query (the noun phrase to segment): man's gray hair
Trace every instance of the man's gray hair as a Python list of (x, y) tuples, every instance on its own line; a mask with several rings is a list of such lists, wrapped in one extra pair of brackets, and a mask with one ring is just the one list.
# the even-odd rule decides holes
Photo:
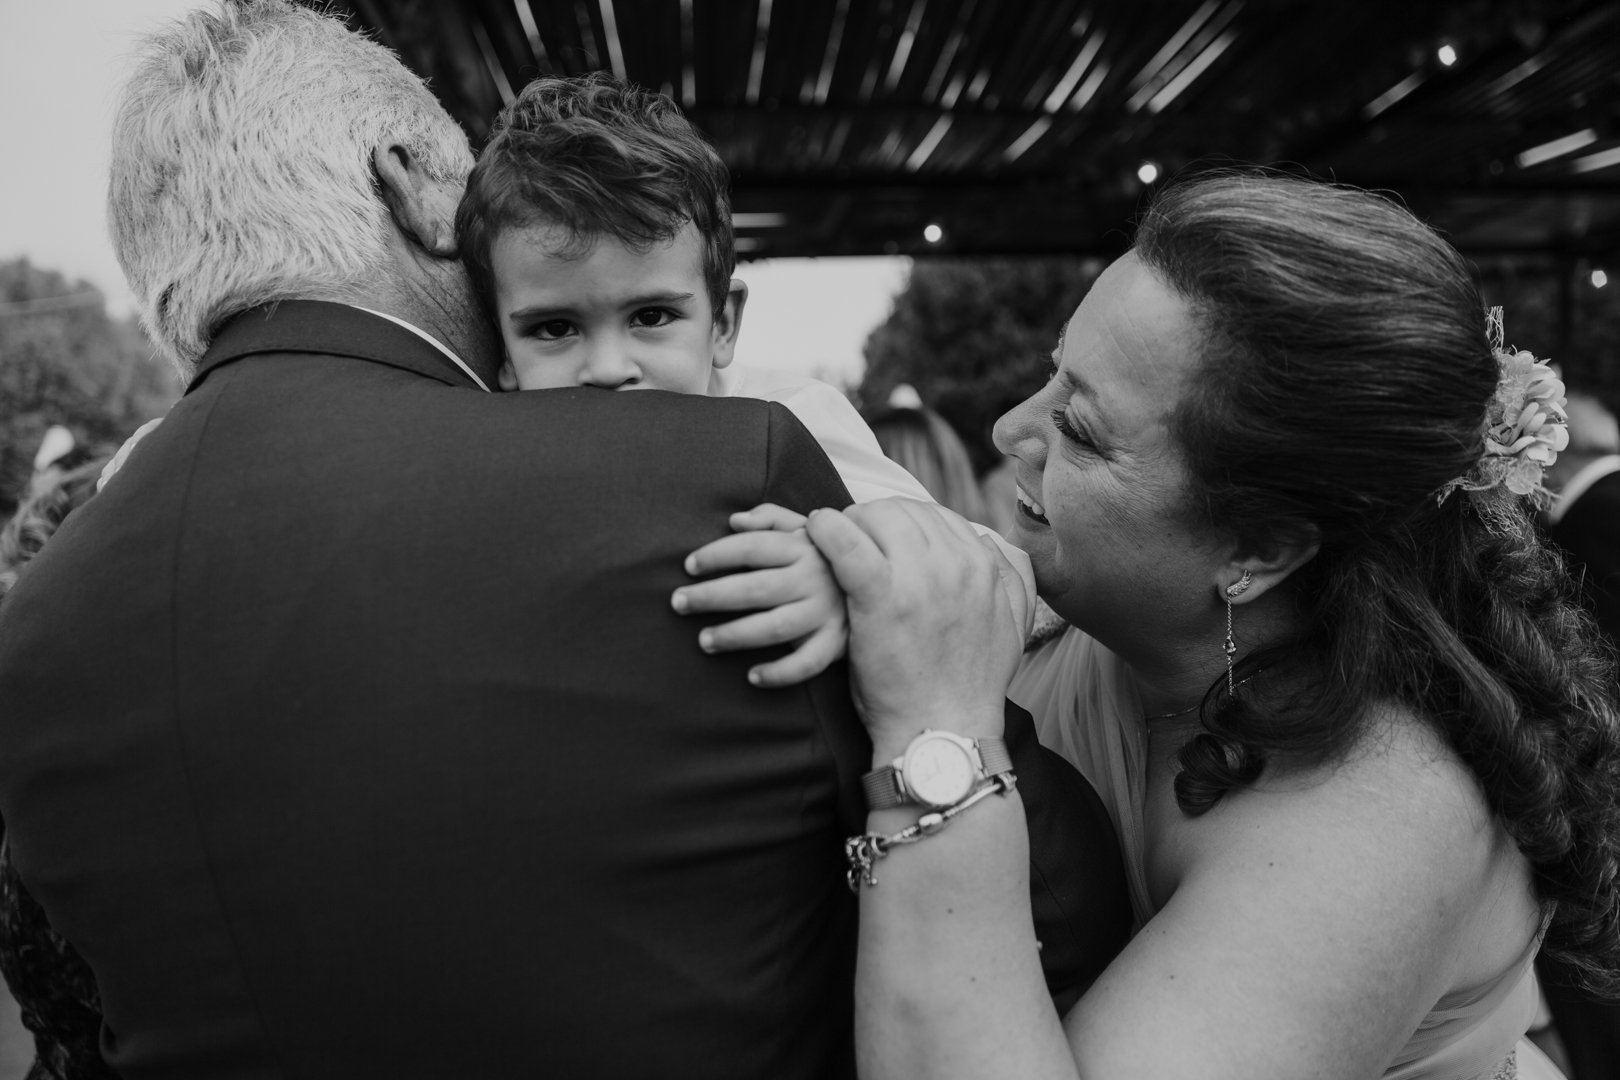
[(220, 0), (215, 11), (198, 11), (147, 39), (115, 118), (108, 213), (115, 251), (139, 303), (142, 323), (164, 353), (189, 375), (219, 326), (234, 314), (271, 301), (295, 299), (349, 300), (387, 264), (390, 218), (371, 165), (373, 147), (395, 141), (407, 148), (434, 181), (463, 181), (473, 162), (465, 134), (414, 74), (383, 46), (350, 31), (337, 19), (285, 0)]

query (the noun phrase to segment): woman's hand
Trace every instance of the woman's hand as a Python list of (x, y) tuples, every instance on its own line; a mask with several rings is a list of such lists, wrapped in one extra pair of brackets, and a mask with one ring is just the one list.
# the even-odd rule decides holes
[(1003, 580), (1018, 575), (990, 539), (978, 536), (962, 518), (941, 507), (898, 497), (859, 505), (844, 511), (816, 510), (806, 528), (846, 594), (851, 637), (852, 690), (873, 738), (875, 757), (897, 753), (926, 726), (970, 736), (1000, 733), (1005, 692), (1024, 646), (1016, 628), (1025, 625), (1027, 613), (1008, 609), (1023, 592)]
[(702, 630), (698, 640), (704, 652), (726, 652), (797, 643), (788, 656), (750, 668), (749, 681), (759, 687), (781, 687), (801, 683), (823, 671), (843, 654), (848, 637), (844, 598), (824, 559), (805, 535), (805, 516), (772, 504), (765, 504), (731, 516), (730, 523), (736, 533), (707, 544), (688, 556), (684, 568), (692, 575), (725, 575), (678, 589), (672, 596), (672, 606), (681, 614), (750, 611), (754, 614)]

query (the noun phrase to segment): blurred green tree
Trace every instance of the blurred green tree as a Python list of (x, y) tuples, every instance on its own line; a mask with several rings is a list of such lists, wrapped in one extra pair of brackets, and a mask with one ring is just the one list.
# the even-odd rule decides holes
[(0, 262), (0, 514), (9, 514), (32, 471), (32, 462), (43, 433), (54, 423), (69, 428), (81, 445), (111, 449), (142, 422), (165, 411), (181, 391), (177, 373), (156, 354), (133, 318), (111, 319), (103, 295), (86, 281), (71, 282), (60, 273), (32, 265), (26, 257)]
[(924, 403), (939, 412), (963, 438), (973, 456), (976, 468), (981, 474), (1001, 459), (990, 439), (995, 418), (1036, 389), (1049, 376), (1058, 333), (1103, 267), (1101, 260), (1054, 257), (916, 260), (887, 320), (873, 331), (865, 343), (866, 370), (858, 395), (866, 407), (881, 407), (898, 384), (914, 385)]

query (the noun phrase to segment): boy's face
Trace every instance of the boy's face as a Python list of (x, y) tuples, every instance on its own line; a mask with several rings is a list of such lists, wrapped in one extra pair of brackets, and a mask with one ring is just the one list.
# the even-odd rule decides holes
[(690, 222), (670, 241), (638, 253), (611, 236), (601, 235), (585, 255), (566, 259), (554, 253), (566, 237), (557, 227), (544, 225), (506, 230), (497, 235), (491, 250), (497, 317), (507, 356), (500, 375), (503, 389), (543, 389), (584, 386), (612, 389), (654, 389), (693, 394), (707, 393), (712, 370), (731, 362), (747, 289), (733, 280), (721, 317), (715, 318), (703, 275), (703, 242)]

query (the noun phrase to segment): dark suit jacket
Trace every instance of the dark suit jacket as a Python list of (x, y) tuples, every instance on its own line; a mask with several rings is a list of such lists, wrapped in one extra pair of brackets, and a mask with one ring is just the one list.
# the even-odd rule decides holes
[[(490, 396), (470, 389), (448, 360), (410, 332), (340, 304), (289, 303), (245, 315), (223, 329), (186, 396), (108, 488), (67, 522), (0, 609), (0, 803), (20, 876), (96, 972), (105, 1010), (104, 1054), (126, 1077), (848, 1076), (855, 902), (844, 883), (840, 840), (863, 825), (857, 782), (870, 754), (838, 671), (789, 692), (748, 688), (745, 657), (704, 658), (695, 647), (697, 626), (668, 609), (684, 553), (724, 531), (727, 514), (767, 499), (802, 510), (848, 500), (821, 450), (786, 410), (759, 402), (588, 390)], [(1037, 748), (1021, 714), (1009, 727), (1034, 830), (1036, 915), (1058, 989), (1089, 979), (1120, 943), (1123, 893), (1105, 816), (1071, 769)]]
[(1570, 556), (1571, 568), (1582, 579), (1584, 595), (1605, 633), (1620, 645), (1620, 473), (1611, 473), (1596, 481), (1567, 508), (1557, 524), (1548, 527), (1548, 535)]
[[(1571, 572), (1582, 584), (1582, 597), (1610, 641), (1620, 647), (1620, 473), (1612, 473), (1598, 480), (1568, 506), (1558, 523), (1547, 528), (1548, 536), (1565, 551)], [(1620, 1002), (1596, 999), (1574, 985), (1569, 971), (1542, 959), (1537, 965), (1558, 1033), (1570, 1060), (1570, 1080), (1620, 1080)]]

